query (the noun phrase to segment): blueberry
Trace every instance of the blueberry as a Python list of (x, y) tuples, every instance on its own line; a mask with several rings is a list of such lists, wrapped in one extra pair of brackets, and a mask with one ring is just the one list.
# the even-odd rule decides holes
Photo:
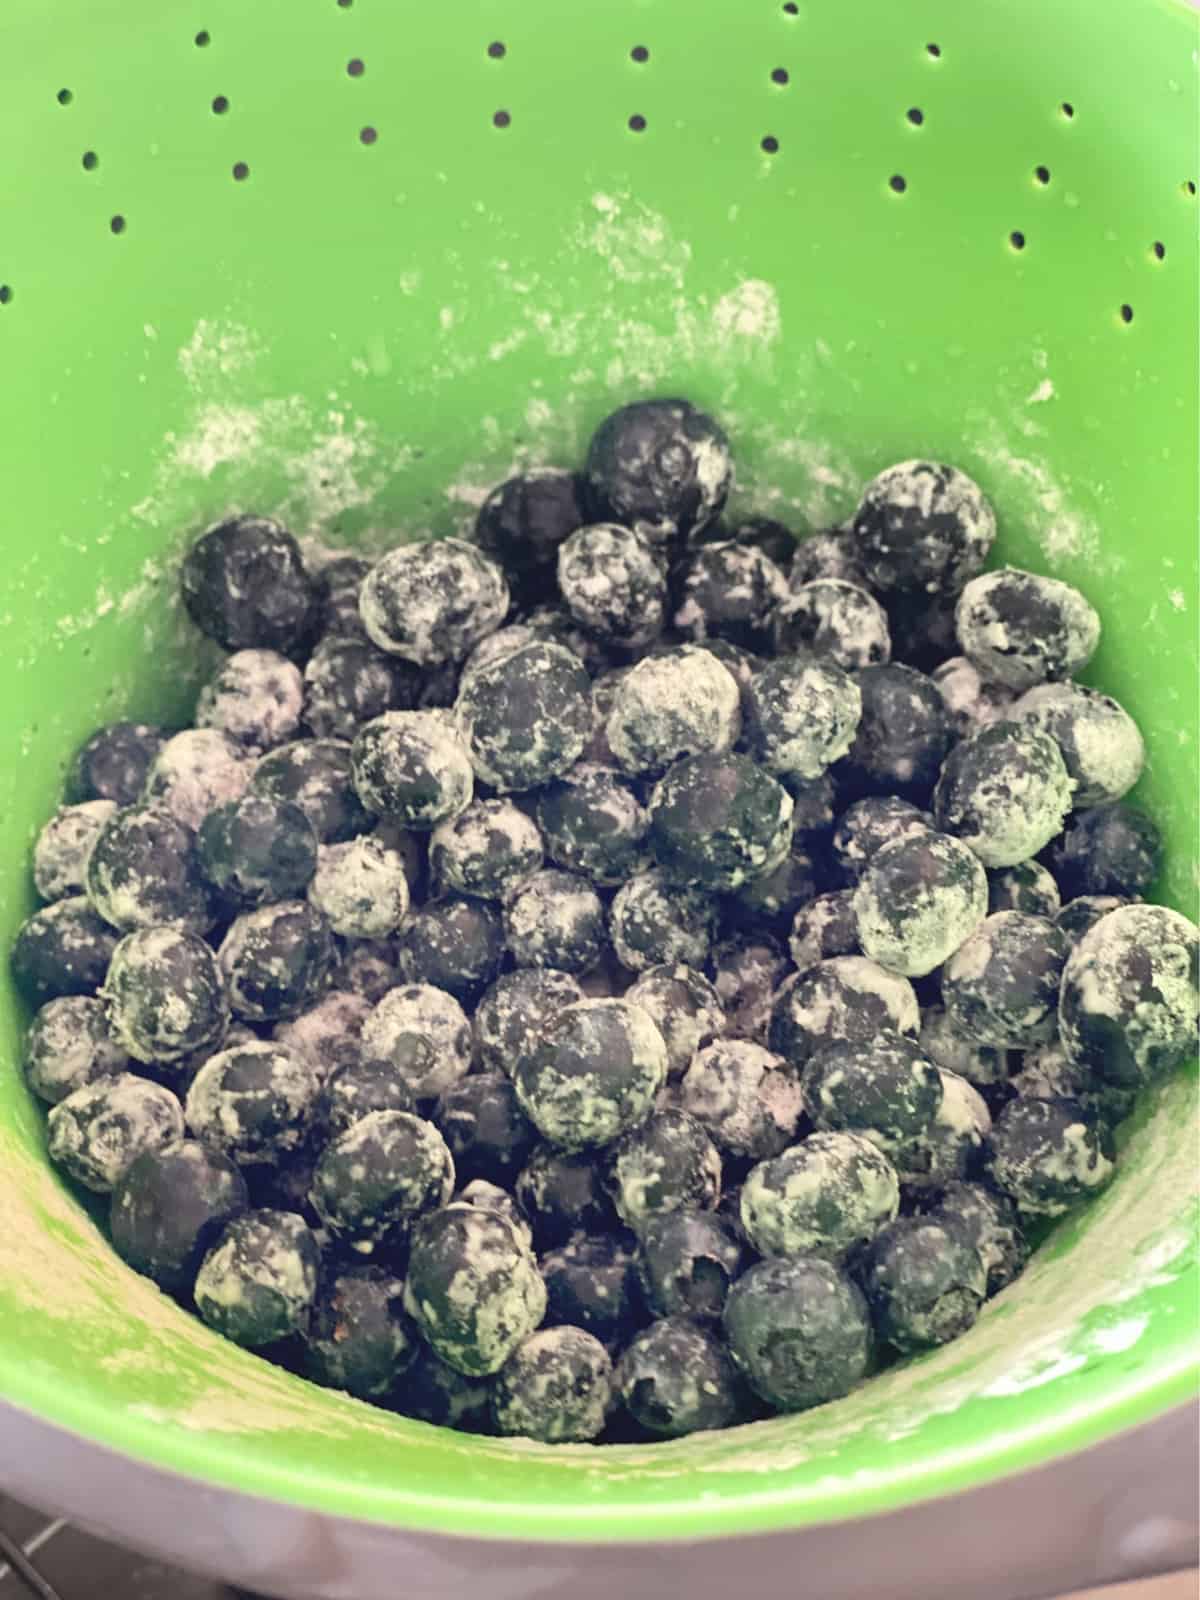
[(195, 727), (217, 729), (239, 744), (263, 751), (294, 738), (299, 730), (303, 700), (303, 682), (299, 667), (274, 650), (250, 649), (233, 653), (200, 692), (195, 713)]
[(1089, 1071), (1099, 1081), (1119, 1088), (1139, 1087), (1164, 1076), (1195, 1054), (1200, 993), (1197, 976), (1200, 936), (1195, 924), (1173, 910), (1158, 906), (1127, 905), (1104, 915), (1073, 947), (1063, 973), (1059, 1015), (1063, 1046), (1069, 1059)]
[(1046, 576), (1006, 567), (971, 579), (958, 599), (956, 614), (957, 635), (964, 653), (988, 680), (1022, 691), (1044, 681), (1074, 678), (1085, 668), (1100, 641), (1100, 616), (1075, 587)]
[(83, 1186), (97, 1193), (110, 1193), (143, 1151), (160, 1149), (184, 1137), (183, 1111), (176, 1097), (168, 1089), (129, 1072), (102, 1077), (73, 1091), (51, 1109), (47, 1121), (48, 1151), (52, 1161)]
[(311, 879), (318, 861), (318, 837), (306, 813), (296, 804), (252, 789), (240, 797), (215, 808), (204, 819), (195, 840), (195, 858), (201, 873), (230, 908), (241, 909), (294, 898), (304, 892)]
[(1011, 867), (1025, 861), (1043, 848), (1059, 831), (1072, 803), (1072, 784), (1057, 744), (1049, 735), (1031, 725), (995, 722), (961, 741), (945, 760), (933, 797), (933, 810), (938, 828), (965, 841), (988, 868)]
[(473, 1206), (485, 1211), (495, 1211), (507, 1218), (523, 1245), (529, 1249), (533, 1249), (533, 1232), (529, 1221), (514, 1195), (505, 1189), (484, 1179), (475, 1178), (469, 1181), (454, 1195), (455, 1203)]
[(868, 1042), (883, 1028), (914, 1036), (919, 1026), (919, 1009), (913, 987), (906, 979), (859, 955), (823, 960), (780, 987), (774, 1003), (770, 1028), (771, 1048), (797, 1067), (802, 1067), (810, 1055), (837, 1041)]
[(449, 895), (418, 910), (407, 918), (398, 940), (398, 962), (403, 977), (412, 984), (428, 983), (453, 994), (465, 1003), (472, 1001), (495, 979), (501, 969), (505, 954), (505, 927), (498, 909), (487, 901)]
[(645, 1431), (659, 1438), (676, 1438), (702, 1430), (726, 1427), (739, 1420), (745, 1409), (740, 1383), (728, 1354), (712, 1333), (683, 1318), (663, 1318), (635, 1337), (619, 1360), (615, 1376), (616, 1390), (625, 1409)]
[(851, 891), (843, 890), (820, 895), (800, 907), (796, 912), (791, 926), (788, 949), (797, 972), (805, 973), (822, 961), (859, 952), (857, 919), (854, 912)]
[(1060, 838), (1054, 841), (1047, 852), (1049, 863), (1064, 895), (1069, 899), (1085, 895), (1136, 898), (1151, 886), (1162, 865), (1162, 837), (1153, 820), (1140, 810), (1121, 804), (1111, 804), (1076, 813), (1068, 822)]
[(293, 742), (268, 753), (255, 766), (251, 781), (252, 790), (278, 800), (294, 802), (307, 816), (320, 843), (341, 842), (367, 830), (370, 822), (352, 782), (351, 745), (339, 739), (320, 738)]
[(388, 1061), (359, 1058), (336, 1068), (328, 1077), (321, 1092), (317, 1119), (329, 1140), (338, 1138), (366, 1115), (378, 1111), (414, 1111), (415, 1098), (405, 1082), (398, 1076)]
[(787, 597), (787, 580), (777, 564), (756, 545), (731, 542), (704, 544), (689, 556), (683, 576), (673, 625), (682, 633), (695, 640), (718, 638), (751, 650), (762, 650), (770, 643), (770, 625), (775, 608)]
[(324, 635), (365, 638), (359, 610), (359, 600), (362, 582), (370, 570), (371, 563), (363, 558), (342, 554), (324, 562), (314, 575), (320, 608), (320, 627)]
[(367, 635), (381, 650), (428, 668), (461, 662), (477, 642), (502, 624), (509, 608), (509, 591), (503, 573), (494, 561), (470, 544), (458, 539), (427, 540), (397, 547), (376, 563), (363, 582), (360, 597), (360, 612)]
[(1055, 924), (1073, 947), (1103, 916), (1129, 903), (1124, 897), (1109, 895), (1084, 895), (1068, 899), (1054, 916)]
[(83, 895), (66, 897), (32, 914), (18, 929), (11, 952), (11, 970), (17, 986), (34, 1005), (59, 997), (94, 993), (103, 982), (118, 936), (95, 912)]
[(97, 839), (117, 812), (116, 803), (99, 799), (60, 808), (39, 833), (33, 852), (33, 873), (35, 888), (44, 901), (50, 902), (85, 892), (87, 867)]
[(453, 995), (431, 984), (398, 985), (385, 994), (365, 1021), (360, 1035), (363, 1061), (384, 1065), (413, 1099), (428, 1099), (445, 1093), (469, 1072), (472, 1059), (472, 1035), (469, 1019)]
[(681, 398), (636, 401), (617, 410), (600, 424), (589, 445), (585, 469), (585, 491), (594, 515), (626, 523), (660, 544), (701, 530), (722, 511), (733, 478), (729, 440), (714, 420)]
[(296, 540), (278, 524), (266, 518), (241, 515), (219, 525), (196, 540), (185, 555), (181, 571), (182, 596), (190, 617), (205, 634), (231, 652), (250, 647), (276, 650), (289, 654), (301, 649), (315, 625), (318, 612), (316, 588), (307, 573)]
[(694, 1056), (682, 1079), (679, 1097), (680, 1105), (705, 1128), (719, 1147), (734, 1156), (758, 1160), (780, 1154), (795, 1139), (803, 1107), (803, 1098), (798, 1074), (782, 1058), (750, 1040), (734, 1038), (712, 1042)]
[(709, 956), (712, 981), (727, 1018), (727, 1032), (732, 1037), (765, 1042), (769, 1029), (774, 996), (787, 971), (787, 960), (776, 941), (766, 934), (752, 935), (742, 932), (716, 945)]
[(417, 667), (379, 650), (365, 639), (331, 632), (318, 643), (305, 667), (303, 681), (303, 724), (314, 737), (351, 741), (361, 725), (391, 710), (411, 710), (415, 703), (420, 675)]
[(383, 939), (395, 933), (408, 913), (410, 897), (404, 858), (376, 834), (318, 848), (315, 871), (308, 885), (308, 902), (323, 915), (334, 933), (345, 938)]
[(818, 1132), (751, 1170), (740, 1193), (740, 1220), (750, 1241), (763, 1256), (821, 1256), (835, 1261), (868, 1240), (896, 1216), (899, 1204), (899, 1178), (890, 1160), (873, 1142), (855, 1132)]
[(571, 1326), (555, 1326), (532, 1333), (515, 1349), (496, 1376), (492, 1397), (493, 1415), (500, 1435), (519, 1435), (550, 1443), (590, 1440), (603, 1430), (612, 1396), (612, 1363), (602, 1344), (585, 1330)]
[(955, 655), (959, 648), (955, 624), (956, 595), (950, 594), (928, 594), (910, 591), (898, 591), (882, 595), (887, 615), (894, 662), (931, 675)]
[(414, 1219), (445, 1204), (455, 1187), (453, 1161), (441, 1135), (432, 1124), (406, 1112), (384, 1110), (367, 1113), (331, 1142), (321, 1154), (314, 1172), (311, 1199), (320, 1217), (332, 1233), (365, 1256), (401, 1235)]
[(262, 1043), (236, 1045), (212, 1056), (198, 1072), (187, 1093), (186, 1110), (188, 1124), (195, 1137), (243, 1165), (280, 1163), (301, 1146), (315, 1111), (321, 1080), (309, 1064), (272, 1044)]
[(866, 587), (866, 576), (860, 563), (853, 535), (847, 530), (836, 529), (807, 536), (797, 542), (790, 569), (790, 587), (793, 592), (814, 581), (825, 579), (842, 580), (862, 587)]
[(132, 805), (140, 798), (149, 766), (165, 738), (164, 730), (154, 725), (130, 722), (119, 722), (103, 726), (90, 736), (75, 756), (70, 768), (67, 783), (68, 798), (75, 801), (107, 800), (119, 806)]
[(1010, 1059), (1007, 1049), (981, 1042), (962, 1033), (944, 1007), (930, 1005), (922, 1009), (919, 1043), (922, 1054), (944, 1071), (960, 1075), (976, 1086), (1004, 1085), (1008, 1080)]
[(577, 1235), (566, 1244), (543, 1254), (540, 1268), (547, 1292), (547, 1320), (553, 1324), (569, 1324), (584, 1329), (610, 1351), (620, 1350), (648, 1320), (636, 1268), (638, 1245), (631, 1235), (617, 1233), (595, 1236)]
[(683, 963), (700, 968), (706, 961), (715, 934), (719, 907), (711, 895), (698, 887), (674, 887), (659, 868), (635, 875), (617, 894), (610, 909), (610, 929), (614, 949), (622, 965), (636, 973), (666, 963)]
[(557, 866), (586, 875), (597, 885), (618, 886), (645, 864), (645, 844), (649, 818), (632, 785), (608, 767), (581, 762), (543, 789), (538, 796), (536, 816), (548, 856)]
[(831, 660), (849, 673), (890, 660), (891, 642), (887, 613), (865, 588), (838, 578), (822, 578), (800, 586), (793, 586), (789, 597), (778, 607), (773, 618), (773, 639), (778, 653), (807, 652)]
[(614, 1197), (619, 1216), (636, 1232), (654, 1215), (686, 1208), (713, 1210), (721, 1197), (722, 1158), (701, 1121), (680, 1108), (670, 1107), (656, 1111), (640, 1126), (625, 1134), (615, 1148), (613, 1163)]
[[(743, 714), (747, 708), (749, 690), (756, 676), (767, 663), (764, 656), (745, 647), (720, 638), (705, 638), (695, 641), (698, 648), (712, 656), (727, 670), (738, 686)], [(653, 648), (655, 654), (669, 654), (674, 647), (661, 642)]]
[(860, 1291), (848, 1276), (830, 1263), (807, 1255), (785, 1260), (764, 1261), (750, 1268), (732, 1287), (724, 1309), (723, 1326), (733, 1360), (755, 1390), (766, 1402), (784, 1412), (802, 1410), (843, 1396), (866, 1374), (872, 1362), (874, 1342), (867, 1307)]
[(952, 1181), (930, 1192), (924, 1210), (963, 1236), (978, 1251), (987, 1274), (986, 1292), (989, 1298), (1020, 1276), (1029, 1254), (1029, 1247), (1020, 1227), (1015, 1208), (1005, 1196), (981, 1184)]
[(389, 1395), (417, 1355), (417, 1332), (403, 1308), (403, 1281), (379, 1267), (367, 1266), (327, 1271), (316, 1296), (307, 1326), (301, 1329), (305, 1348), (305, 1365), (308, 1376), (324, 1386), (340, 1389), (363, 1399), (380, 1399)]
[(760, 550), (784, 572), (789, 571), (797, 549), (797, 535), (788, 527), (774, 519), (759, 515), (753, 515), (737, 519), (729, 528), (719, 522), (692, 534), (692, 545), (715, 543), (731, 538), (737, 545)]
[(141, 798), (144, 804), (169, 811), (180, 822), (195, 831), (215, 807), (239, 797), (245, 790), (252, 776), (251, 753), (237, 744), (224, 733), (216, 729), (196, 728), (177, 733), (162, 744), (148, 768)]
[(570, 650), (554, 642), (535, 640), (463, 675), (454, 711), (455, 726), (468, 751), (476, 776), (502, 793), (532, 790), (565, 773), (581, 756), (591, 732), (590, 682), (583, 666)]
[(616, 641), (604, 638), (581, 623), (564, 601), (553, 604), (542, 605), (524, 613), (520, 625), (532, 636), (562, 645), (576, 655), (590, 675), (594, 676), (612, 667), (628, 655), (628, 650)]
[(229, 1014), (225, 985), (215, 955), (198, 935), (167, 927), (154, 927), (130, 932), (115, 946), (104, 988), (112, 1034), (118, 1043), (137, 1061), (170, 1063), (208, 1046), (215, 1048), (225, 1032)]
[(249, 1203), (246, 1182), (229, 1157), (194, 1140), (181, 1140), (163, 1147), (145, 1149), (129, 1166), (113, 1190), (110, 1213), (110, 1228), (113, 1245), (123, 1260), (171, 1294), (190, 1289), (203, 1256), (227, 1224), (247, 1209)]
[(476, 800), (455, 816), (440, 824), (430, 836), (430, 867), (435, 880), (453, 891), (489, 899), (503, 899), (517, 886), (542, 868), (544, 860), (543, 840), (536, 823), (512, 801), (504, 799)]
[(616, 693), (621, 681), (633, 669), (627, 665), (601, 671), (592, 681), (592, 712), (591, 731), (583, 756), (584, 761), (610, 767), (619, 767), (618, 759), (609, 742), (607, 734), (607, 724), (615, 702)]
[(500, 976), (479, 1002), (474, 1013), (473, 1030), (482, 1065), (488, 1070), (501, 1070), (511, 1076), (519, 1060), (534, 1048), (544, 1026), (566, 1007), (585, 998), (582, 988), (572, 975), (551, 969), (525, 968)]
[(1068, 1099), (1077, 1101), (1089, 1115), (1111, 1130), (1128, 1116), (1136, 1103), (1137, 1091), (1135, 1087), (1108, 1083), (1083, 1062), (1069, 1059), (1060, 1040), (1028, 1050), (1015, 1059), (1018, 1068), (1007, 1081), (1008, 1090), (1024, 1099)]
[(535, 1131), (520, 1109), (512, 1083), (502, 1072), (469, 1074), (442, 1093), (431, 1116), (442, 1133), (454, 1159), (456, 1173), (461, 1182), (481, 1177), (501, 1185), (511, 1183), (525, 1164), (535, 1144)]
[(504, 907), (504, 923), (509, 952), (518, 966), (549, 968), (571, 973), (583, 973), (595, 965), (603, 952), (605, 937), (603, 906), (591, 883), (580, 875), (546, 868), (532, 876), (519, 886)]
[(316, 1238), (300, 1216), (283, 1211), (264, 1209), (246, 1212), (229, 1223), (200, 1266), (195, 1285), (195, 1303), (202, 1319), (225, 1337), (250, 1349), (271, 1344), (303, 1328), (316, 1295), (320, 1257)]
[(487, 1380), (465, 1376), (444, 1362), (424, 1343), (419, 1342), (414, 1360), (401, 1376), (388, 1402), (404, 1415), (438, 1426), (449, 1427), (469, 1433), (489, 1433), (493, 1431), (490, 1402), (492, 1384)]
[(219, 949), (219, 960), (228, 985), (230, 1004), (234, 1014), (249, 1021), (273, 1021), (301, 1015), (327, 989), (336, 952), (326, 920), (304, 901), (284, 901), (241, 914), (231, 924)]
[(716, 1212), (681, 1209), (649, 1216), (640, 1230), (638, 1264), (641, 1283), (648, 1303), (660, 1317), (681, 1317), (704, 1323), (719, 1321), (730, 1289), (743, 1267), (746, 1249), (731, 1225)]
[(667, 1075), (667, 1055), (663, 1038), (646, 1013), (620, 999), (583, 1001), (567, 1008), (548, 1024), (533, 1052), (517, 1063), (513, 1079), (521, 1105), (542, 1136), (562, 1149), (577, 1150), (607, 1144), (645, 1119)]
[(975, 666), (964, 656), (952, 656), (931, 671), (931, 680), (941, 696), (954, 732), (961, 738), (995, 721), (1004, 719), (1017, 696), (1015, 691), (1003, 685), (986, 681)]
[(159, 925), (170, 925), (200, 933), (208, 931), (216, 917), (210, 885), (205, 881), (204, 862), (193, 832), (167, 811), (137, 806), (118, 810), (101, 828), (87, 862), (86, 883), (88, 897), (96, 911), (108, 922), (124, 932)]
[(987, 1277), (982, 1259), (974, 1244), (947, 1219), (936, 1216), (901, 1218), (893, 1222), (871, 1241), (855, 1264), (855, 1274), (865, 1293), (880, 1339), (906, 1354), (941, 1345), (965, 1332), (975, 1321), (985, 1297)]
[(509, 479), (494, 489), (480, 508), (475, 525), (475, 538), (480, 547), (504, 567), (515, 596), (523, 604), (554, 597), (556, 553), (565, 539), (588, 520), (583, 505), (584, 482), (577, 473), (540, 467)]
[(621, 768), (632, 775), (659, 775), (682, 756), (730, 750), (739, 736), (742, 720), (742, 695), (736, 678), (712, 652), (697, 645), (686, 645), (645, 657), (618, 680), (604, 731), (608, 744)]
[(885, 1028), (870, 1042), (836, 1042), (812, 1057), (803, 1071), (804, 1100), (818, 1129), (857, 1133), (873, 1142), (904, 1170), (908, 1151), (928, 1134), (943, 1100), (943, 1083), (937, 1067), (923, 1055), (917, 1042)]
[(942, 992), (946, 1012), (955, 1029), (980, 1044), (1016, 1050), (1052, 1040), (1057, 1033), (1059, 988), (1069, 947), (1066, 937), (1048, 919), (1010, 910), (988, 916), (943, 967)]
[(755, 678), (748, 693), (746, 740), (750, 752), (771, 774), (791, 780), (813, 781), (854, 747), (863, 709), (863, 697), (857, 682), (832, 660), (808, 655), (784, 656), (768, 664)]
[(711, 983), (699, 972), (684, 964), (655, 966), (642, 973), (626, 992), (625, 999), (647, 1013), (663, 1037), (667, 1050), (669, 1075), (678, 1078), (686, 1071), (696, 1053), (725, 1030), (726, 1019), (718, 994)]
[(353, 743), (351, 757), (354, 787), (361, 804), (373, 813), (385, 815), (404, 827), (428, 830), (463, 811), (472, 799), (474, 782), (468, 751), (447, 717), (435, 712), (389, 712), (362, 726)]
[(1120, 800), (1139, 779), (1145, 763), (1145, 745), (1136, 723), (1116, 701), (1098, 691), (1073, 682), (1039, 685), (1023, 694), (1007, 714), (1014, 720), (1040, 729), (1056, 741), (1075, 787), (1071, 803), (1077, 808), (1088, 808)]
[(538, 1145), (514, 1186), (516, 1200), (530, 1220), (538, 1249), (550, 1249), (568, 1242), (574, 1234), (602, 1235), (617, 1229), (617, 1218), (606, 1181), (607, 1173), (600, 1154), (593, 1150), (566, 1152), (545, 1143)]
[(831, 840), (831, 849), (849, 884), (857, 883), (870, 862), (880, 849), (897, 839), (933, 826), (930, 814), (899, 797), (871, 795), (854, 802), (839, 816)]
[(584, 629), (612, 648), (637, 649), (648, 645), (662, 630), (666, 584), (650, 542), (639, 532), (607, 521), (580, 528), (563, 542), (558, 551), (557, 570), (559, 589), (572, 617)]
[(1068, 1099), (1017, 1099), (1006, 1104), (993, 1126), (986, 1158), (987, 1173), (993, 1183), (1012, 1199), (1021, 1213), (1032, 1216), (1056, 1217), (1105, 1186), (1113, 1175), (1113, 1150), (1110, 1134), (1081, 1105)]
[(1051, 873), (1037, 861), (1029, 860), (1018, 864), (988, 872), (989, 914), (1005, 911), (1014, 911), (1055, 920), (1061, 908), (1060, 890)]
[(909, 1190), (974, 1177), (979, 1173), (992, 1125), (991, 1111), (982, 1094), (965, 1078), (951, 1071), (938, 1068), (942, 1091), (940, 1104), (928, 1128), (896, 1154), (903, 1182)]
[(861, 717), (839, 754), (844, 756), (835, 774), (848, 794), (890, 794), (922, 806), (928, 801), (953, 737), (949, 717), (937, 688), (925, 674), (910, 667), (895, 662), (865, 668), (853, 676), (861, 700)]
[(875, 590), (930, 593), (955, 593), (982, 568), (996, 533), (995, 513), (977, 485), (962, 472), (950, 466), (912, 460), (885, 469), (867, 484), (853, 520), (853, 549)]
[(401, 981), (394, 946), (390, 941), (337, 941), (337, 958), (331, 981), (337, 990), (348, 991), (367, 1001), (368, 1005), (376, 1004), (387, 991)]
[(422, 1219), (414, 1229), (405, 1290), (405, 1305), (427, 1342), (441, 1359), (468, 1376), (485, 1376), (498, 1371), (527, 1336), (540, 1324), (546, 1308), (546, 1291), (535, 1261), (509, 1221), (498, 1213), (458, 1204), (447, 1206)]
[(920, 830), (888, 844), (873, 857), (854, 893), (854, 908), (858, 923), (860, 944), (866, 955), (889, 971), (912, 977), (925, 976), (946, 961), (984, 919), (987, 907), (987, 879), (976, 854), (956, 837)]
[(56, 1104), (77, 1089), (100, 1078), (113, 1076), (126, 1068), (128, 1057), (111, 1036), (104, 1003), (91, 996), (62, 996), (46, 1002), (36, 1014), (26, 1034), (23, 1064), (26, 1081), (37, 1096), (48, 1104)]
[(730, 753), (692, 756), (675, 763), (655, 787), (649, 805), (649, 845), (659, 867), (672, 881), (716, 891), (733, 891), (778, 869), (790, 853), (793, 801), (782, 785), (747, 757)]
[(307, 1139), (294, 1151), (283, 1165), (249, 1164), (240, 1169), (248, 1187), (251, 1210), (269, 1209), (296, 1213), (317, 1233), (319, 1245), (332, 1257), (342, 1255), (340, 1241), (333, 1241), (324, 1229), (324, 1225), (310, 1198), (313, 1175), (318, 1157), (320, 1133), (315, 1124)]

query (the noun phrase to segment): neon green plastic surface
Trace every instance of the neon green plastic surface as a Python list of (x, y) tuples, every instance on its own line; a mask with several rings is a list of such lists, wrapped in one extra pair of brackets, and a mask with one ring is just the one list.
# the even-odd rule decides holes
[[(180, 542), (232, 507), (281, 513), (301, 535), (373, 545), (468, 522), (482, 490), (521, 462), (571, 463), (603, 413), (640, 393), (683, 392), (724, 419), (738, 446), (739, 502), (811, 531), (847, 514), (861, 480), (895, 459), (932, 454), (974, 473), (999, 507), (1002, 557), (1077, 581), (1103, 611), (1105, 639), (1090, 677), (1120, 695), (1147, 732), (1151, 764), (1137, 796), (1167, 828), (1171, 856), (1160, 897), (1195, 915), (1197, 14), (1172, 0), (615, 0), (587, 6), (556, 0), (54, 0), (7, 0), (0, 26), (0, 286), (4, 710), (0, 725), (0, 937), (6, 942), (31, 903), (26, 855), (76, 743), (103, 719), (182, 715), (204, 658), (177, 615), (171, 566)], [(548, 1538), (655, 1538), (785, 1527), (890, 1507), (1050, 1459), (1183, 1400), (1196, 1386), (1195, 1079), (1182, 1073), (1143, 1114), (1111, 1191), (1058, 1230), (1021, 1282), (992, 1303), (971, 1335), (819, 1412), (655, 1448), (547, 1449), (445, 1434), (316, 1390), (222, 1343), (125, 1270), (43, 1163), (40, 1122), (16, 1071), (23, 1011), (6, 996), (0, 1035), (0, 1396), (150, 1462), (287, 1501), (417, 1528)]]

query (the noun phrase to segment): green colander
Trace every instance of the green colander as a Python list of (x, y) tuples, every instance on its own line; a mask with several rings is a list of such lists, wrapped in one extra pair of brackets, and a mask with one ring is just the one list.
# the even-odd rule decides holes
[[(1156, 896), (1194, 915), (1196, 757), (1197, 15), (1179, 0), (296, 0), (6, 0), (0, 27), (0, 383), (5, 707), (0, 723), (0, 935), (6, 943), (31, 906), (27, 847), (56, 801), (66, 758), (93, 726), (118, 716), (179, 719), (210, 660), (179, 616), (173, 571), (180, 542), (234, 508), (279, 514), (302, 538), (368, 547), (468, 526), (486, 489), (522, 464), (571, 463), (603, 414), (637, 395), (681, 392), (719, 416), (737, 444), (738, 509), (768, 513), (807, 533), (845, 518), (863, 480), (891, 461), (923, 454), (957, 463), (980, 481), (999, 509), (1001, 558), (1073, 580), (1101, 607), (1106, 634), (1088, 679), (1115, 691), (1146, 730), (1150, 765), (1135, 797), (1164, 824), (1171, 853)], [(1135, 1119), (1117, 1181), (1085, 1214), (1069, 1219), (967, 1337), (815, 1412), (655, 1447), (550, 1448), (443, 1433), (317, 1389), (221, 1341), (118, 1263), (91, 1216), (46, 1167), (41, 1119), (17, 1072), (24, 1010), (6, 994), (0, 1036), (0, 1393), (12, 1406), (0, 1474), (19, 1486), (29, 1438), (70, 1436), (117, 1453), (103, 1459), (195, 1481), (192, 1519), (243, 1495), (385, 1530), (543, 1541), (656, 1541), (787, 1530), (876, 1514), (1052, 1461), (1186, 1400), (1197, 1376), (1195, 1075), (1178, 1074)], [(64, 1468), (56, 1497), (86, 1515), (89, 1492)]]

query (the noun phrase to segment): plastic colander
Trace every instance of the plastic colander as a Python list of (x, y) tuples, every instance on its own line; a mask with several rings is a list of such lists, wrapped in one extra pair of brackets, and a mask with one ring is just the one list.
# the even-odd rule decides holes
[[(1102, 610), (1105, 639), (1087, 679), (1116, 692), (1146, 730), (1150, 764), (1136, 795), (1167, 830), (1169, 862), (1155, 896), (1195, 915), (1197, 14), (1176, 0), (460, 0), (6, 0), (0, 27), (0, 415), (4, 708), (0, 723), (0, 931), (6, 943), (32, 906), (27, 848), (57, 799), (66, 759), (92, 727), (118, 716), (181, 719), (210, 657), (180, 619), (173, 568), (181, 542), (233, 508), (277, 513), (303, 538), (370, 547), (467, 526), (485, 490), (522, 463), (571, 463), (604, 413), (637, 395), (681, 392), (719, 416), (737, 444), (737, 504), (811, 532), (845, 517), (863, 480), (893, 460), (920, 455), (956, 462), (982, 483), (1000, 514), (999, 557), (1077, 582)], [(51, 1498), (30, 1462), (66, 1439), (52, 1490), (62, 1508), (88, 1516), (98, 1480), (186, 1487), (170, 1519), (129, 1510), (123, 1532), (180, 1551), (239, 1504), (303, 1510), (310, 1549), (290, 1552), (315, 1593), (357, 1596), (339, 1533), (353, 1522), (378, 1550), (456, 1548), (419, 1534), (501, 1540), (656, 1542), (786, 1530), (872, 1516), (1046, 1463), (1159, 1415), (1194, 1392), (1197, 1372), (1195, 1074), (1180, 1073), (1137, 1115), (1110, 1191), (1060, 1228), (965, 1338), (814, 1412), (653, 1447), (542, 1447), (440, 1432), (315, 1388), (222, 1341), (118, 1263), (92, 1216), (46, 1165), (41, 1121), (17, 1070), (26, 1010), (4, 995), (0, 1057), (0, 1477)], [(214, 1534), (212, 1565), (249, 1571), (249, 1557)]]

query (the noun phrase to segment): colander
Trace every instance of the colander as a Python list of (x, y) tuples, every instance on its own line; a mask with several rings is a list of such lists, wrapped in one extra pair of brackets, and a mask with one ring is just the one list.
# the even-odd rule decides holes
[[(1102, 609), (1105, 639), (1088, 679), (1116, 692), (1146, 730), (1150, 765), (1135, 797), (1165, 826), (1170, 858), (1155, 896), (1194, 915), (1196, 755), (1197, 14), (1178, 0), (453, 0), (7, 0), (0, 26), (0, 338), (5, 709), (0, 724), (0, 932), (6, 942), (32, 906), (27, 846), (56, 802), (66, 759), (92, 727), (118, 716), (181, 719), (210, 658), (180, 619), (173, 570), (181, 542), (234, 508), (276, 513), (314, 544), (373, 547), (468, 526), (486, 488), (525, 463), (573, 463), (600, 417), (638, 394), (683, 393), (721, 418), (737, 443), (737, 509), (773, 514), (805, 534), (846, 517), (863, 480), (891, 461), (918, 455), (953, 461), (978, 478), (999, 508), (999, 557), (1077, 582)], [(465, 1571), (486, 1595), (548, 1593), (569, 1545), (641, 1546), (854, 1524), (833, 1544), (854, 1571), (855, 1527), (906, 1526), (889, 1514), (1049, 1463), (1159, 1416), (1194, 1393), (1197, 1371), (1195, 1074), (1177, 1074), (1134, 1119), (1116, 1183), (1063, 1225), (967, 1337), (815, 1412), (654, 1447), (551, 1448), (444, 1433), (315, 1388), (221, 1341), (117, 1262), (92, 1216), (46, 1166), (41, 1119), (17, 1071), (25, 1010), (5, 995), (0, 1040), (0, 1472), (14, 1488), (211, 1568), (321, 1596), (461, 1592)], [(534, 1542), (518, 1585), (507, 1541)], [(917, 1558), (896, 1545), (894, 1594)]]

